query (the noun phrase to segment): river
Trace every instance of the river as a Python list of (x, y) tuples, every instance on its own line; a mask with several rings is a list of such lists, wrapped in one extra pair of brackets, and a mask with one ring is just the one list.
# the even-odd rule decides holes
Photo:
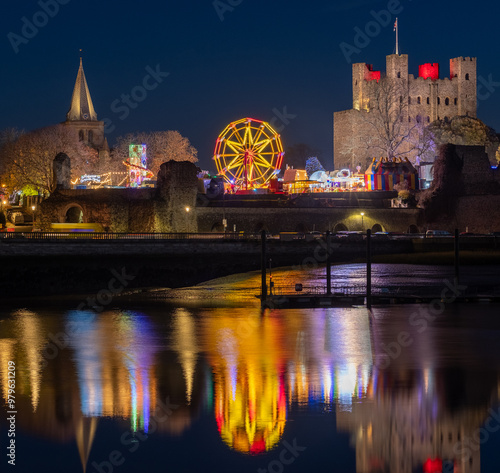
[[(60, 305), (0, 310), (0, 385), (2, 401), (0, 445), (3, 451), (1, 461), (7, 468), (9, 376), (9, 361), (15, 365), (15, 471), (22, 472), (218, 472), (426, 472), (497, 473), (500, 444), (500, 343), (500, 306), (493, 304), (455, 304), (437, 299), (425, 305), (338, 308), (271, 310), (262, 312), (254, 295), (259, 291), (259, 274), (253, 273), (211, 281), (193, 288), (156, 292), (153, 300), (111, 301), (106, 307), (89, 310), (62, 309)], [(441, 289), (453, 276), (453, 268), (374, 265), (374, 286), (380, 290), (389, 287)], [(323, 269), (279, 270), (272, 272), (277, 288), (301, 282), (310, 287), (324, 286)], [(342, 265), (333, 269), (335, 285), (363, 285), (363, 265)], [(466, 287), (478, 280), (488, 286), (498, 286), (498, 268), (469, 268), (461, 282)]]

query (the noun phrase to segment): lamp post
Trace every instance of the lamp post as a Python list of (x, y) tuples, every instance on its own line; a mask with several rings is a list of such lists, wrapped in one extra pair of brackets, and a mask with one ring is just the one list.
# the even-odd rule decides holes
[(35, 227), (36, 222), (35, 218), (35, 214), (36, 206), (34, 205), (31, 206), (32, 214), (32, 229), (36, 228)]
[(364, 212), (361, 212), (361, 217), (362, 231), (364, 231), (364, 214), (365, 216)]
[(186, 233), (189, 233), (189, 214), (191, 210), (189, 206), (187, 206), (185, 207), (186, 217)]

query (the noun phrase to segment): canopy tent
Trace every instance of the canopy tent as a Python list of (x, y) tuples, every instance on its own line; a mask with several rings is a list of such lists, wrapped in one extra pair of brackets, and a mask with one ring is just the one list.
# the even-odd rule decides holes
[(396, 158), (391, 159), (381, 157), (378, 161), (375, 157), (365, 173), (365, 186), (366, 190), (394, 190), (395, 184), (406, 182), (409, 190), (419, 190), (419, 185), (418, 172), (407, 158)]

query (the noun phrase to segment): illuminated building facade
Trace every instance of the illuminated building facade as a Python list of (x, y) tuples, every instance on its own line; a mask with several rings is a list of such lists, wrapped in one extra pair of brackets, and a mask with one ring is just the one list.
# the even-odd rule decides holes
[[(460, 57), (450, 59), (450, 77), (439, 79), (439, 64), (424, 64), (419, 66), (418, 78), (408, 72), (408, 54), (394, 54), (386, 57), (386, 77), (400, 90), (404, 91), (400, 97), (393, 97), (396, 102), (402, 95), (409, 105), (404, 107), (401, 121), (408, 124), (408, 130), (419, 128), (419, 131), (432, 122), (439, 119), (447, 121), (455, 116), (465, 116), (476, 117), (477, 105), (477, 89), (476, 58)], [(357, 63), (352, 66), (353, 109), (334, 113), (334, 159), (336, 167), (349, 167), (353, 170), (360, 162), (363, 168), (373, 157), (380, 157), (380, 150), (370, 150), (367, 145), (368, 139), (373, 132), (373, 127), (368, 116), (370, 104), (380, 91), (379, 81), (383, 75), (380, 71), (374, 71), (372, 65), (364, 63)], [(407, 155), (413, 162), (416, 158), (416, 151)]]

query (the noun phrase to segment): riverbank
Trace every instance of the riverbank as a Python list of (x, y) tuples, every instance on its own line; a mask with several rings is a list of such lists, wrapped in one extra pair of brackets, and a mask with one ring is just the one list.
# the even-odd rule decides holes
[[(258, 239), (246, 240), (143, 240), (111, 241), (89, 240), (27, 241), (11, 239), (1, 241), (0, 248), (1, 273), (0, 278), (0, 292), (3, 301), (14, 298), (25, 300), (34, 298), (92, 294), (109, 291), (110, 284), (115, 288), (116, 273), (124, 273), (126, 277), (126, 290), (164, 287), (175, 288), (188, 287), (217, 278), (261, 269), (261, 243)], [(453, 265), (453, 239), (372, 241), (372, 257), (374, 263)], [(301, 240), (288, 241), (272, 240), (267, 241), (266, 264), (275, 267), (286, 267), (307, 268), (324, 266), (326, 259), (326, 244), (322, 239), (309, 241)], [(500, 249), (496, 249), (496, 239), (487, 238), (461, 242), (460, 264), (464, 266), (500, 264)], [(365, 241), (331, 241), (331, 258), (333, 264), (364, 263), (366, 256)]]

